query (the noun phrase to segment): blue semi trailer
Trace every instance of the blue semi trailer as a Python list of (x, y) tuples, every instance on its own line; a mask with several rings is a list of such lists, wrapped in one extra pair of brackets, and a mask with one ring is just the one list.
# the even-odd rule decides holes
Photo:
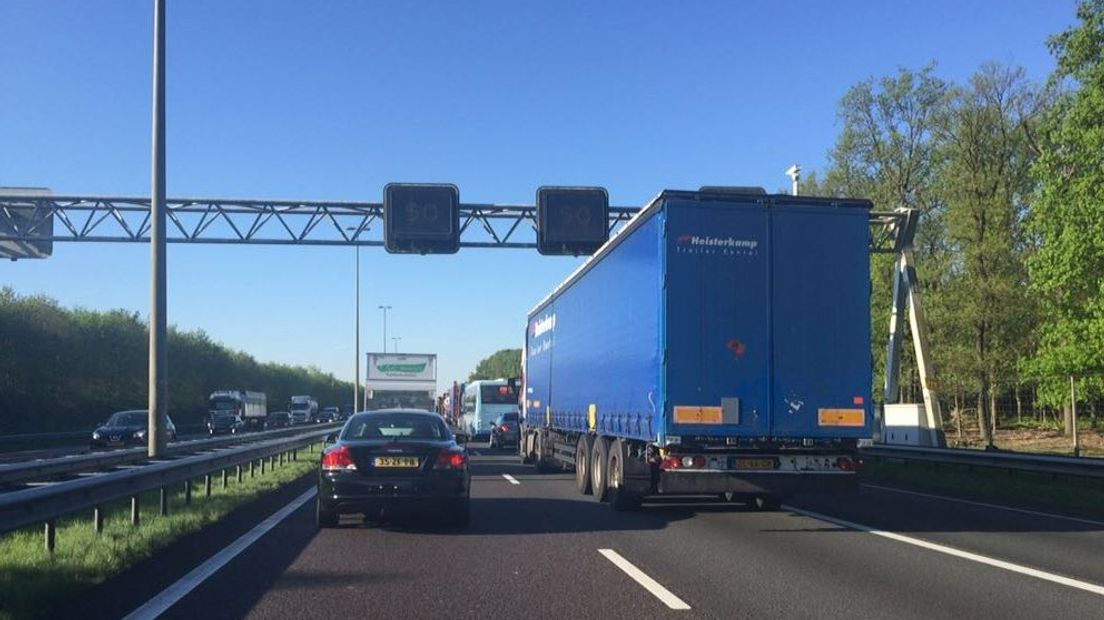
[(575, 468), (578, 489), (623, 510), (638, 509), (644, 496), (656, 494), (706, 494), (753, 501), (762, 509), (776, 509), (786, 496), (804, 491), (844, 491), (856, 487), (857, 443), (872, 435), (869, 228), (870, 201), (772, 195), (750, 190), (664, 191), (529, 313), (524, 354), (522, 439), (518, 454), (541, 470)]

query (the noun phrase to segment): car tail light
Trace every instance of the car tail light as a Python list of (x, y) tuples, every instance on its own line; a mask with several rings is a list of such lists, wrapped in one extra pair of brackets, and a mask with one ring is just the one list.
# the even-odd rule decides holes
[(857, 469), (856, 465), (854, 461), (848, 457), (839, 457), (836, 462), (838, 468), (844, 471), (853, 471)]
[(510, 428), (509, 426), (505, 424), (501, 426), (499, 430), (504, 433), (509, 432)]
[(467, 462), (467, 455), (463, 452), (446, 450), (439, 452), (433, 469), (462, 469)]
[(338, 446), (323, 452), (321, 469), (330, 471), (343, 470), (347, 470), (351, 471), (357, 469), (352, 457), (352, 451), (346, 446)]

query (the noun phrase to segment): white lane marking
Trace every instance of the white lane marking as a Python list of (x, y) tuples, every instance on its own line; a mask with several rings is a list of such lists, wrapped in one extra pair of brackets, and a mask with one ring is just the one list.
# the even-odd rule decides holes
[(481, 452), (474, 450), (472, 450), (471, 453), (474, 456), (482, 456)]
[(676, 610), (688, 610), (692, 608), (686, 603), (612, 549), (598, 549), (599, 553), (605, 557), (653, 595), (669, 607)]
[(126, 616), (123, 620), (139, 620), (154, 619), (162, 614), (251, 545), (288, 516), (316, 495), (318, 489), (312, 488), (302, 494), (226, 547)]
[(1104, 596), (1104, 586), (1099, 585), (1021, 565), (935, 543), (875, 528), (787, 505), (782, 505), (786, 510), (843, 527), (856, 530), (934, 551), (1032, 577)]
[(519, 485), (520, 483), (517, 479), (512, 476), (512, 475), (503, 473), (502, 476), (504, 478), (509, 482), (514, 485)]
[(1025, 509), (995, 504), (980, 502), (945, 496), (906, 490), (883, 486), (864, 483), (860, 486), (881, 490), (957, 503), (1001, 510), (1036, 516), (1063, 520), (1097, 526), (1104, 526), (1104, 521), (1099, 521)]

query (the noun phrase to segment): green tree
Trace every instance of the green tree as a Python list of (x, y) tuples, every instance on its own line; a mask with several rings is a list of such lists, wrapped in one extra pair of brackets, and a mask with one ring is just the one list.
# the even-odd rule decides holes
[(521, 367), (521, 348), (516, 349), (503, 349), (496, 352), (479, 362), (476, 368), (469, 376), (469, 381), (515, 377), (520, 375)]
[[(929, 294), (940, 287), (948, 264), (944, 230), (944, 201), (933, 190), (942, 162), (938, 136), (945, 119), (950, 96), (950, 85), (935, 75), (935, 66), (931, 64), (917, 71), (901, 68), (895, 75), (868, 79), (850, 88), (840, 102), (838, 116), (843, 128), (829, 156), (829, 163), (824, 175), (808, 174), (802, 184), (806, 193), (871, 199), (879, 209), (906, 207), (918, 209), (922, 215), (916, 239), (916, 258), (921, 281)], [(872, 259), (872, 316), (875, 393), (880, 393), (885, 371), (885, 351), (883, 335), (887, 330), (892, 284), (892, 256), (878, 255)], [(911, 401), (919, 396), (915, 381), (905, 379), (914, 376), (911, 348), (904, 347), (901, 367), (903, 398)]]
[(933, 346), (943, 384), (976, 394), (978, 424), (984, 441), (991, 446), (997, 419), (996, 396), (1003, 391), (1018, 388), (1017, 367), (1030, 341), (1037, 315), (1032, 295), (1028, 294), (1023, 223), (1026, 200), (1034, 188), (1030, 171), (1034, 155), (1030, 139), (1041, 119), (1046, 99), (1037, 88), (1028, 82), (1024, 70), (987, 63), (971, 79), (968, 87), (954, 88), (945, 123), (937, 137), (943, 163), (935, 190), (945, 205), (945, 230), (951, 259), (940, 295), (931, 302), (933, 323), (941, 326)]
[(1090, 398), (1103, 393), (1100, 376), (1104, 368), (1104, 0), (1083, 0), (1077, 9), (1078, 24), (1048, 40), (1058, 64), (1051, 83), (1068, 87), (1048, 115), (1037, 140), (1041, 154), (1033, 170), (1039, 185), (1028, 224), (1040, 247), (1028, 261), (1032, 287), (1043, 305), (1045, 319), (1039, 328), (1039, 349), (1027, 367), (1040, 378), (1040, 396), (1053, 405), (1065, 404), (1069, 376), (1088, 377), (1081, 380), (1080, 393)]

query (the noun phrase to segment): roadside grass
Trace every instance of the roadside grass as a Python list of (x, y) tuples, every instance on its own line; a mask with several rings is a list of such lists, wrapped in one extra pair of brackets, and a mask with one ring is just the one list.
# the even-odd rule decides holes
[(1061, 476), (985, 468), (942, 464), (886, 462), (868, 460), (861, 474), (864, 482), (887, 482), (918, 489), (966, 497), (973, 500), (1009, 503), (1027, 507), (1064, 509), (1079, 514), (1099, 517), (1104, 515), (1104, 480)]
[(52, 556), (44, 549), (44, 526), (29, 527), (0, 537), (0, 620), (46, 616), (61, 617), (51, 611), (69, 607), (60, 605), (67, 601), (76, 606), (81, 593), (129, 567), (151, 557), (178, 538), (196, 531), (219, 520), (233, 510), (283, 486), (316, 469), (320, 452), (317, 443), (314, 451), (300, 450), (297, 461), (287, 461), (261, 474), (258, 466), (255, 477), (250, 478), (247, 467), (240, 485), (231, 469), (228, 488), (221, 487), (221, 475), (212, 476), (212, 496), (206, 498), (203, 477), (192, 481), (192, 502), (185, 505), (183, 485), (179, 485), (169, 495), (169, 515), (159, 517), (159, 493), (155, 491), (140, 495), (141, 522), (137, 527), (131, 525), (129, 499), (105, 505), (104, 531), (98, 535), (93, 529), (92, 510), (57, 520), (55, 552)]

